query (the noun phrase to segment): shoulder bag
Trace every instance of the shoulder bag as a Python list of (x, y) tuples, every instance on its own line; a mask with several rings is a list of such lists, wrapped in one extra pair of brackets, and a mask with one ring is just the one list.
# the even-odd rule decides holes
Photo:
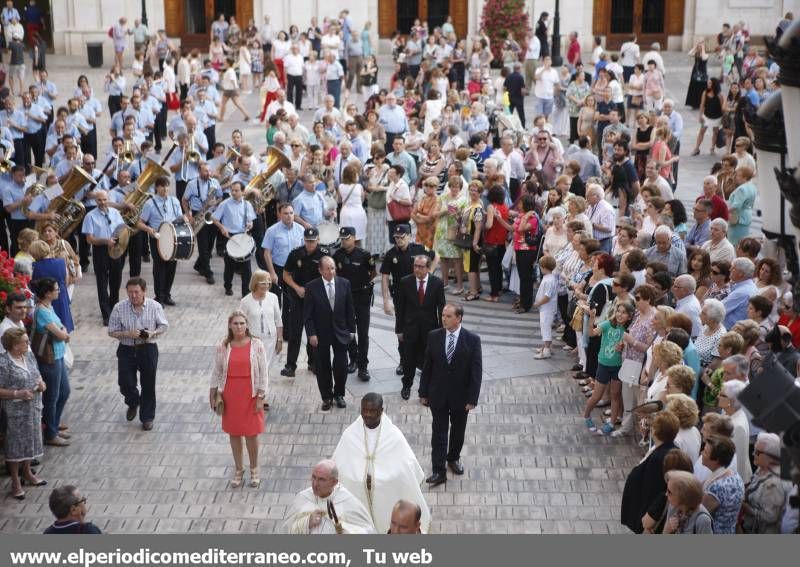
[(407, 222), (411, 219), (412, 205), (404, 205), (395, 200), (389, 200), (387, 205), (389, 214), (394, 222)]
[[(369, 191), (367, 198), (367, 204), (369, 208), (381, 210), (385, 210), (387, 202), (386, 199), (386, 191)], [(381, 176), (377, 183), (378, 186), (380, 186), (386, 175), (385, 171)]]
[(55, 363), (55, 359), (52, 336), (46, 329), (43, 333), (36, 330), (37, 323), (38, 309), (35, 309), (31, 331), (31, 348), (38, 362), (44, 364), (51, 365)]
[(641, 362), (630, 359), (624, 359), (620, 368), (618, 375), (621, 382), (630, 386), (638, 386), (640, 377), (642, 371), (643, 363)]

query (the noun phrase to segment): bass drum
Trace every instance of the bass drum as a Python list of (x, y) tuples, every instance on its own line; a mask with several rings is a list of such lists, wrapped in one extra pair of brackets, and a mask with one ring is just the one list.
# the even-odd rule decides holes
[(340, 241), (340, 237), (339, 232), (340, 228), (338, 224), (330, 221), (323, 221), (316, 226), (319, 233), (319, 243), (321, 247), (328, 249), (330, 254), (332, 254), (334, 250), (338, 248)]
[(249, 262), (255, 251), (256, 246), (255, 241), (249, 234), (243, 233), (232, 235), (226, 244), (226, 253), (233, 261), (242, 263)]
[(159, 255), (163, 261), (167, 262), (175, 260), (185, 260), (190, 259), (194, 251), (194, 235), (192, 229), (184, 223), (175, 224), (168, 222), (164, 222), (159, 226), (158, 233), (158, 241), (157, 246)]

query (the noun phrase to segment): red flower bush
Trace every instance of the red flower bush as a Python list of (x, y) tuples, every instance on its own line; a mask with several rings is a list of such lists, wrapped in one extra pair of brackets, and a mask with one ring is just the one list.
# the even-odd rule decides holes
[(500, 61), (502, 57), (503, 42), (512, 34), (514, 38), (524, 49), (526, 36), (530, 29), (529, 17), (525, 7), (526, 2), (522, 0), (486, 0), (481, 19), (481, 25), (485, 30), (491, 42), (491, 48), (495, 61)]
[[(0, 250), (0, 302), (4, 303), (10, 293), (22, 293), (27, 298), (33, 296), (27, 287), (30, 282), (30, 276), (23, 274), (14, 274), (15, 259), (9, 257), (8, 253), (4, 250)], [(0, 321), (4, 318), (5, 309), (0, 309)]]

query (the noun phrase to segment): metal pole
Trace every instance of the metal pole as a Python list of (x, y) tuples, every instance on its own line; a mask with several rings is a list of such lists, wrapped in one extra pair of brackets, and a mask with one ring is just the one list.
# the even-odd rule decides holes
[(559, 0), (555, 0), (555, 7), (552, 39), (551, 58), (553, 67), (558, 67), (562, 65), (560, 38), (560, 11)]
[(148, 24), (147, 12), (146, 7), (146, 0), (141, 0), (141, 21), (143, 25), (147, 26)]

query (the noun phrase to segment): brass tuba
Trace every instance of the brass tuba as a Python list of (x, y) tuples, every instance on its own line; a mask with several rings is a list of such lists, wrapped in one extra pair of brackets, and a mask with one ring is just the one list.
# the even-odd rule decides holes
[[(31, 205), (33, 200), (47, 190), (46, 181), (47, 175), (51, 172), (49, 170), (32, 165), (32, 170), (35, 176), (35, 180), (33, 184), (28, 187), (25, 192), (25, 197), (31, 196)], [(22, 204), (19, 210), (27, 217), (30, 211), (30, 205)], [(45, 179), (41, 179), (43, 175)]]
[(39, 220), (36, 226), (37, 232), (42, 233), (45, 225), (50, 224), (54, 225), (61, 238), (67, 238), (78, 226), (82, 220), (85, 213), (85, 206), (73, 198), (86, 183), (95, 184), (95, 180), (84, 170), (78, 166), (74, 166), (62, 186), (63, 193), (52, 200), (48, 208), (47, 213), (55, 213), (56, 218), (51, 220)]
[(276, 190), (268, 181), (279, 168), (286, 168), (291, 167), (291, 163), (288, 157), (282, 152), (273, 147), (267, 149), (266, 164), (264, 171), (254, 177), (247, 185), (244, 190), (244, 198), (250, 201), (257, 213), (261, 213), (269, 202), (275, 198)]
[(109, 247), (109, 256), (114, 259), (121, 257), (126, 251), (130, 236), (138, 231), (138, 225), (143, 207), (153, 195), (148, 191), (158, 178), (164, 176), (169, 176), (169, 172), (157, 162), (148, 159), (146, 165), (138, 179), (136, 188), (126, 195), (124, 199), (124, 204), (129, 205), (122, 213), (124, 224), (115, 231), (116, 244)]

